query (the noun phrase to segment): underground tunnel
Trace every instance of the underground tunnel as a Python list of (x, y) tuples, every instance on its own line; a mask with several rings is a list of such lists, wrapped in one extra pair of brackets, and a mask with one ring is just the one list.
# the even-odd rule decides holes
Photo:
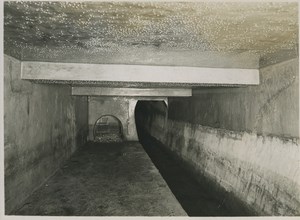
[(243, 3), (217, 2), (94, 2), (6, 1), (0, 4), (4, 8), (3, 95), (3, 133), (4, 173), (3, 206), (0, 210), (5, 217), (46, 216), (295, 216), (300, 216), (299, 118), (298, 2), (255, 2)]

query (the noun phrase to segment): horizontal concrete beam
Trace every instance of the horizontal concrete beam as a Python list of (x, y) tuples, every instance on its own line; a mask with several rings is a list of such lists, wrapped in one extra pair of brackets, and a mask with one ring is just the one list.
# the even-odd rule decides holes
[(237, 69), (215, 68), (186, 67), (176, 66), (156, 66), (134, 65), (119, 65), (97, 64), (67, 63), (34, 62), (26, 62), (22, 62), (22, 79), (37, 80), (55, 80), (88, 81), (128, 82), (162, 83), (174, 83), (197, 84), (247, 85), (255, 85), (259, 84), (259, 71), (255, 69)]
[(114, 88), (92, 87), (72, 87), (72, 95), (98, 96), (124, 96), (145, 97), (143, 96), (152, 97), (180, 97), (185, 96), (183, 97), (191, 96), (192, 94), (192, 90), (190, 89), (182, 89), (160, 88), (141, 89), (137, 88)]

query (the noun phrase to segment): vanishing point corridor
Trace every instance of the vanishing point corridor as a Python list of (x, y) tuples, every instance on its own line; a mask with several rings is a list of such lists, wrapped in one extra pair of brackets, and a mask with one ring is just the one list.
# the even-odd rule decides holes
[(97, 0), (22, 1), (1, 1), (3, 36), (3, 83), (0, 83), (3, 107), (3, 116), (0, 121), (3, 160), (0, 167), (4, 172), (0, 218), (28, 218), (40, 216), (55, 220), (57, 216), (182, 216), (300, 216), (299, 67), (299, 5), (297, 1), (230, 2), (226, 1), (105, 1)]

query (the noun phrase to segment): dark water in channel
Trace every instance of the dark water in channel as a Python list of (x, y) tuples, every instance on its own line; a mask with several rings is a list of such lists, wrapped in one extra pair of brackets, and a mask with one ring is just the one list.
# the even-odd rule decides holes
[(197, 180), (183, 163), (173, 155), (159, 142), (144, 132), (139, 126), (138, 129), (140, 142), (156, 167), (157, 167), (163, 178), (164, 178), (172, 192), (189, 216), (256, 216), (255, 212), (228, 193), (208, 181), (201, 182)]

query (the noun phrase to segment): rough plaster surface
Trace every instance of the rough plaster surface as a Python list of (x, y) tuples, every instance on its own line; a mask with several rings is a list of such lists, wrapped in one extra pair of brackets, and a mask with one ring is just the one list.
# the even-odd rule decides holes
[[(253, 133), (242, 132), (238, 132), (202, 126), (198, 124), (193, 124), (171, 120), (166, 121), (166, 117), (162, 114), (151, 110), (151, 112), (156, 112), (149, 117), (145, 115), (144, 122), (145, 127), (151, 135), (161, 142), (166, 146), (187, 164), (201, 181), (207, 179), (215, 184), (220, 186), (230, 193), (256, 210), (257, 214), (262, 215), (299, 215), (300, 195), (299, 187), (300, 183), (299, 157), (300, 153), (299, 148), (299, 141), (282, 139), (277, 137), (263, 136), (259, 136)], [(157, 109), (156, 105), (151, 109)]]
[[(167, 2), (137, 2), (133, 3), (125, 2), (5, 2), (4, 7), (4, 34), (5, 52), (22, 60), (32, 60), (62, 62), (108, 63), (167, 65), (196, 66), (257, 68), (260, 60), (262, 65), (297, 55), (298, 30), (297, 3), (269, 3), (255, 2), (251, 3), (207, 2)], [(286, 55), (280, 57), (282, 53)]]
[(222, 128), (237, 131), (244, 131), (257, 133), (265, 135), (272, 135), (296, 138), (299, 138), (299, 63), (297, 58), (260, 69), (260, 86), (251, 86), (243, 88), (221, 88), (217, 89), (213, 88), (194, 89), (192, 98), (169, 98), (169, 117), (176, 120), (218, 128)]
[[(5, 212), (8, 213), (18, 205), (48, 178), (59, 166), (63, 161), (70, 157), (77, 147), (85, 142), (83, 135), (79, 132), (87, 132), (87, 121), (79, 116), (78, 111), (84, 114), (84, 109), (82, 109), (85, 103), (82, 98), (75, 98), (71, 96), (71, 88), (66, 86), (44, 85), (35, 84), (26, 81), (20, 80), (21, 62), (11, 57), (4, 55), (4, 135), (5, 179)], [(76, 106), (78, 110), (75, 112)]]

